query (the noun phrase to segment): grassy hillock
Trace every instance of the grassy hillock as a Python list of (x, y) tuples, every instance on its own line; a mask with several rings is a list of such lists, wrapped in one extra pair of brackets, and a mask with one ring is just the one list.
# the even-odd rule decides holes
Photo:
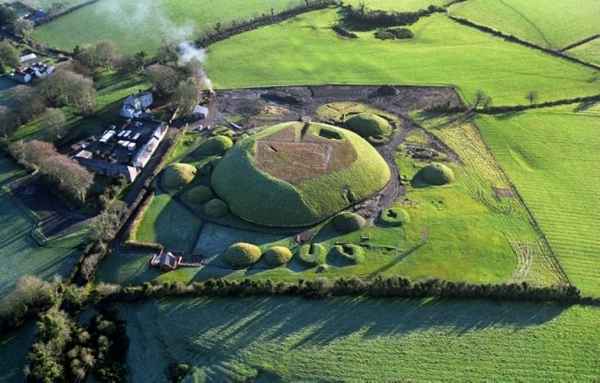
[(487, 26), (547, 48), (560, 49), (591, 36), (600, 33), (600, 26), (597, 21), (600, 10), (600, 2), (593, 0), (566, 0), (551, 2), (543, 0), (471, 0), (454, 5), (450, 9), (450, 13), (470, 20), (476, 23)]
[(382, 381), (412, 381), (481, 382), (490, 380), (539, 382), (558, 381), (593, 381), (600, 373), (597, 355), (600, 350), (600, 336), (596, 324), (600, 319), (600, 309), (590, 307), (503, 303), (477, 301), (461, 302), (390, 300), (373, 300), (352, 298), (317, 301), (285, 298), (212, 299), (162, 300), (121, 307), (127, 322), (127, 332), (132, 340), (128, 357), (132, 382), (165, 381), (164, 374), (170, 361), (189, 363), (203, 369), (211, 381)]
[[(216, 193), (227, 202), (232, 212), (245, 220), (267, 226), (305, 226), (319, 222), (356, 202), (363, 200), (383, 188), (390, 178), (390, 171), (386, 163), (370, 144), (352, 132), (322, 124), (311, 124), (307, 134), (316, 142), (327, 144), (330, 139), (318, 136), (324, 128), (340, 136), (342, 140), (332, 139), (337, 144), (349, 145), (349, 150), (355, 151), (356, 158), (336, 170), (315, 175), (307, 174), (298, 174), (304, 177), (293, 184), (276, 177), (258, 168), (256, 157), (258, 142), (290, 129), (294, 131), (294, 135), (299, 136), (303, 123), (284, 123), (265, 130), (240, 142), (220, 161), (212, 175), (212, 186)], [(284, 174), (301, 172), (300, 164), (290, 160), (286, 168), (278, 170)], [(293, 155), (284, 151), (283, 156)], [(339, 161), (332, 157), (331, 162)]]
[(600, 295), (600, 238), (597, 232), (597, 224), (600, 219), (600, 200), (597, 195), (600, 188), (600, 169), (597, 165), (598, 159), (600, 114), (585, 111), (577, 113), (573, 111), (574, 107), (563, 107), (531, 111), (512, 116), (482, 117), (478, 120), (484, 137), (501, 164), (513, 181), (536, 217), (571, 281), (586, 294)]
[(491, 96), (495, 105), (523, 104), (528, 91), (537, 91), (540, 101), (596, 94), (600, 92), (600, 81), (592, 82), (595, 71), (495, 37), (456, 23), (440, 13), (423, 19), (411, 27), (416, 38), (401, 43), (377, 40), (370, 32), (359, 34), (361, 38), (349, 40), (339, 38), (329, 27), (337, 21), (338, 14), (333, 10), (308, 13), (282, 24), (267, 27), (237, 36), (212, 46), (206, 67), (217, 87), (230, 88), (273, 85), (333, 83), (435, 85), (446, 84), (456, 85), (467, 101), (473, 101), (476, 91), (481, 89)]

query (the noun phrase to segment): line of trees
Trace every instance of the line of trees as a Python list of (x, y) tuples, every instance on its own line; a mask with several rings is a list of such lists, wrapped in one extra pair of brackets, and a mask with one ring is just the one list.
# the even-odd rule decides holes
[(0, 28), (4, 28), (9, 32), (19, 37), (24, 38), (29, 37), (33, 31), (34, 25), (31, 21), (21, 18), (19, 18), (14, 8), (8, 4), (0, 4)]
[(380, 298), (385, 297), (420, 298), (426, 297), (468, 299), (485, 299), (515, 301), (582, 303), (583, 300), (578, 289), (572, 286), (535, 287), (526, 283), (514, 284), (472, 284), (434, 279), (416, 282), (400, 277), (370, 279), (369, 281), (358, 278), (342, 278), (334, 280), (322, 279), (311, 281), (300, 280), (296, 282), (274, 282), (270, 280), (238, 280), (230, 281), (220, 279), (186, 285), (181, 283), (145, 284), (140, 286), (116, 287), (109, 289), (105, 286), (101, 286), (91, 294), (96, 301), (123, 302), (131, 302), (151, 298), (171, 296), (220, 296), (225, 297), (287, 295), (309, 298), (322, 298), (340, 296), (364, 296)]
[(371, 30), (377, 28), (385, 28), (395, 26), (407, 26), (416, 23), (420, 18), (425, 17), (437, 12), (446, 12), (445, 8), (433, 5), (431, 5), (427, 8), (412, 12), (401, 12), (378, 10), (369, 9), (364, 3), (360, 3), (357, 7), (350, 5), (345, 5), (341, 7), (342, 22), (347, 27), (354, 30)]
[(93, 174), (83, 167), (76, 161), (58, 152), (53, 144), (47, 142), (35, 140), (24, 142), (19, 140), (8, 147), (11, 154), (19, 163), (28, 168), (39, 171), (46, 181), (63, 193), (71, 201), (80, 205), (84, 203), (88, 192), (93, 183), (94, 178)]

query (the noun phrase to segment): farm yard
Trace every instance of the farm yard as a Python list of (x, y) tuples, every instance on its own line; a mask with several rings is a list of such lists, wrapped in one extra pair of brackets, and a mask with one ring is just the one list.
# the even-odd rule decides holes
[[(155, 0), (135, 2), (124, 0), (24, 0), (16, 9), (38, 8), (57, 16), (34, 26), (11, 18), (0, 0), (6, 19), (0, 53), (0, 249), (0, 382), (44, 381), (141, 382), (434, 381), (595, 382), (600, 376), (600, 267), (597, 229), (600, 213), (598, 158), (600, 118), (600, 4), (595, 0), (568, 0), (550, 3), (539, 0), (349, 0), (342, 2), (314, 0)], [(57, 69), (59, 82), (40, 78), (18, 86), (21, 56), (32, 52)], [(47, 163), (62, 161), (89, 174), (73, 173), (87, 188), (73, 201), (63, 176), (47, 172)], [(142, 132), (145, 123), (162, 127)], [(103, 162), (86, 167), (84, 159)]]

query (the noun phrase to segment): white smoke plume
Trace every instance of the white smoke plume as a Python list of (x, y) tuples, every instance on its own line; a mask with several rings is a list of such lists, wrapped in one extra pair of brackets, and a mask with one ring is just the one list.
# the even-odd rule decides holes
[(189, 41), (185, 41), (178, 44), (179, 60), (179, 65), (185, 65), (193, 60), (197, 60), (199, 62), (203, 64), (206, 58), (206, 52), (203, 48), (198, 48)]

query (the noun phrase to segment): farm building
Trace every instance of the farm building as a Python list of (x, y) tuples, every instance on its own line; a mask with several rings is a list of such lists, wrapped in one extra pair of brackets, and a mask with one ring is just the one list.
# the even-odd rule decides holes
[(54, 72), (55, 68), (54, 66), (42, 63), (33, 63), (32, 65), (25, 67), (20, 68), (12, 74), (13, 79), (18, 82), (23, 84), (27, 84), (36, 79), (41, 79), (45, 78), (49, 76)]
[(182, 262), (182, 256), (176, 256), (170, 252), (161, 251), (160, 253), (156, 254), (151, 258), (150, 263), (151, 267), (157, 267), (166, 272), (176, 270)]
[(131, 119), (138, 118), (142, 117), (146, 110), (152, 105), (154, 101), (152, 93), (148, 92), (142, 92), (130, 96), (124, 101), (120, 112), (120, 116), (124, 118)]
[(168, 129), (167, 125), (163, 122), (150, 119), (143, 119), (129, 121), (119, 128), (112, 126), (99, 137), (92, 137), (73, 146), (74, 158), (84, 166), (97, 173), (113, 177), (123, 176), (130, 182), (134, 181), (142, 170), (147, 164), (165, 136)]

